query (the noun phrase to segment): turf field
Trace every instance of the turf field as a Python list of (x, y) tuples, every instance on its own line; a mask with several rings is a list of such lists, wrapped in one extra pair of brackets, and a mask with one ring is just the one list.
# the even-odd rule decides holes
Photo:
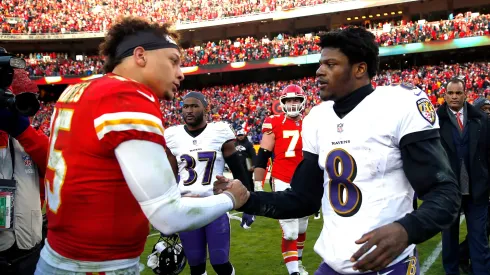
[[(244, 230), (239, 225), (239, 221), (232, 219), (231, 225), (231, 261), (235, 268), (237, 275), (284, 275), (288, 274), (282, 259), (280, 247), (281, 241), (281, 231), (278, 222), (275, 220), (261, 217), (258, 217), (250, 230)], [(441, 235), (439, 234), (430, 240), (418, 246), (421, 266), (421, 271), (426, 275), (443, 275), (441, 255), (436, 251), (440, 251), (440, 247)], [(316, 220), (312, 217), (310, 217), (307, 233), (307, 237), (303, 254), (303, 263), (307, 271), (312, 275), (317, 268), (321, 261), (320, 257), (312, 250), (315, 242), (318, 237), (322, 227), (322, 219)], [(141, 257), (141, 262), (146, 265), (147, 257), (159, 237), (150, 235), (146, 244), (145, 251)], [(466, 234), (466, 226), (464, 222), (461, 225), (460, 238), (463, 239)], [(216, 275), (208, 260), (207, 269), (208, 275)], [(152, 270), (146, 267), (142, 274), (153, 274)], [(186, 268), (182, 274), (190, 274), (188, 266)], [(232, 212), (236, 213), (237, 217), (241, 217), (241, 213)], [(268, 184), (264, 187), (268, 189)], [(158, 232), (151, 232), (154, 234)]]

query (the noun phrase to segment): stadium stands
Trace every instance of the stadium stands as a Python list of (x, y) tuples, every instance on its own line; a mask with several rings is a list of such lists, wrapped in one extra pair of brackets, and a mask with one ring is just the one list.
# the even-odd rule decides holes
[[(291, 83), (298, 84), (305, 88), (308, 96), (308, 108), (314, 106), (319, 100), (316, 95), (318, 91), (313, 77), (307, 77), (302, 79), (264, 83), (253, 83), (231, 86), (219, 86), (206, 88), (201, 91), (209, 100), (210, 110), (208, 120), (228, 120), (235, 129), (243, 127), (252, 134), (252, 140), (256, 143), (261, 139), (260, 126), (265, 116), (271, 114), (272, 101), (278, 99), (281, 88)], [(469, 95), (469, 102), (473, 101), (479, 94), (490, 95), (490, 62), (486, 63), (472, 63), (432, 66), (415, 67), (409, 70), (399, 71), (395, 70), (383, 71), (373, 80), (373, 85), (390, 85), (403, 82), (410, 82), (422, 89), (428, 94), (429, 98), (436, 107), (443, 103), (444, 85), (445, 81), (457, 76), (465, 78)], [(182, 102), (180, 98), (189, 91), (185, 90), (178, 93), (174, 102), (161, 102), (161, 109), (166, 121), (166, 127), (183, 122), (177, 108)], [(36, 116), (33, 123), (36, 127), (40, 127), (49, 136), (49, 121), (54, 103), (48, 103), (43, 106)]]
[(67, 0), (63, 1), (49, 0), (24, 1), (20, 0), (1, 0), (0, 5), (0, 21), (1, 31), (5, 33), (56, 33), (79, 32), (99, 32), (108, 29), (111, 25), (114, 19), (121, 15), (133, 15), (149, 17), (154, 22), (192, 22), (239, 16), (283, 10), (305, 6), (310, 6), (327, 3), (327, 0), (289, 0), (285, 1), (229, 0), (206, 1), (196, 0), (162, 0), (150, 1), (122, 0), (104, 1), (100, 0), (84, 1)]
[[(291, 56), (297, 56), (317, 53), (321, 50), (316, 44), (318, 37), (310, 34), (297, 36), (279, 35), (271, 39), (267, 37), (260, 39), (250, 37), (237, 39), (233, 41), (228, 39), (217, 42), (208, 42), (183, 50), (182, 66), (185, 67), (227, 63)], [(435, 22), (425, 22), (420, 24), (416, 22), (394, 22), (388, 27), (382, 25), (370, 26), (380, 46), (387, 46), (436, 40), (447, 40), (465, 37), (489, 35), (490, 23), (490, 13), (473, 17), (466, 17), (461, 13), (451, 20), (443, 20)], [(54, 76), (75, 75), (84, 76), (101, 73), (102, 62), (99, 56), (83, 56), (80, 60), (76, 60), (67, 54), (53, 53), (34, 53), (24, 57), (29, 64), (28, 71), (31, 76)]]

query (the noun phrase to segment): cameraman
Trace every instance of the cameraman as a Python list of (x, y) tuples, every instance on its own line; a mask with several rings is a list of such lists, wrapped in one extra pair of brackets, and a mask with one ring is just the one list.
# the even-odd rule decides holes
[[(48, 138), (42, 133), (35, 130), (30, 124), (29, 118), (14, 112), (3, 106), (0, 110), (0, 180), (7, 180), (15, 179), (16, 183), (16, 190), (14, 202), (14, 224), (13, 231), (0, 231), (0, 270), (2, 275), (33, 275), (39, 258), (39, 253), (42, 246), (42, 203), (41, 192), (44, 193), (44, 176), (47, 164)], [(13, 95), (22, 92), (37, 92), (37, 87), (29, 79), (26, 72), (21, 69), (15, 69), (12, 89)]]

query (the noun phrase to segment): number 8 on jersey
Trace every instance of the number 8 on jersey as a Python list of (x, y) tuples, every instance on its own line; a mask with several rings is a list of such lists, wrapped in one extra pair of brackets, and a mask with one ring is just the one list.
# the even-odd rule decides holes
[(343, 149), (337, 149), (339, 148), (331, 150), (327, 157), (325, 166), (330, 179), (328, 186), (329, 190), (329, 201), (334, 211), (339, 215), (343, 217), (349, 217), (355, 215), (359, 210), (362, 203), (362, 194), (359, 188), (354, 183), (357, 173), (357, 165), (353, 157)]

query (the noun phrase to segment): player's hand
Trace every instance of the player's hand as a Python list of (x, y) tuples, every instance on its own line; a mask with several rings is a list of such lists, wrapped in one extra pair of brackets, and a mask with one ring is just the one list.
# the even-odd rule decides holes
[(223, 176), (217, 175), (216, 177), (217, 181), (215, 181), (214, 186), (214, 193), (219, 194), (225, 192), (233, 198), (234, 205), (234, 209), (238, 209), (244, 205), (248, 199), (250, 195), (249, 191), (246, 188), (239, 180), (231, 180)]
[[(373, 271), (378, 271), (384, 268), (403, 252), (408, 246), (408, 235), (403, 226), (395, 222), (376, 229), (363, 235), (360, 239), (355, 242), (357, 244), (365, 244), (350, 258), (351, 262), (359, 261), (353, 266), (353, 270), (359, 270), (360, 272)], [(377, 246), (372, 252), (368, 254), (361, 260), (358, 260), (374, 246)]]
[(229, 195), (233, 196), (234, 200), (234, 209), (238, 209), (242, 207), (248, 200), (250, 196), (250, 193), (244, 185), (238, 180), (232, 180), (228, 185), (226, 191), (222, 191), (228, 195)]
[(228, 189), (228, 186), (231, 181), (231, 180), (223, 176), (217, 175), (216, 178), (217, 179), (214, 183), (213, 190), (214, 194), (220, 194), (227, 189)]

